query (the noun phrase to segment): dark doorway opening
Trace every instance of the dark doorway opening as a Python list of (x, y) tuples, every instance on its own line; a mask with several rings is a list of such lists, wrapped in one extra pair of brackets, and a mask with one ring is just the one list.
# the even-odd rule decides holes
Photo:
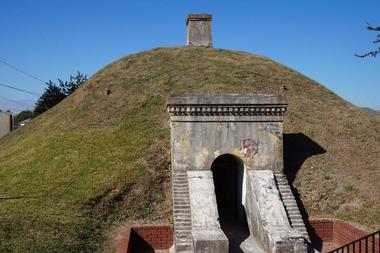
[(241, 159), (235, 156), (228, 154), (216, 158), (211, 167), (213, 175), (219, 218), (221, 228), (228, 238), (229, 242), (229, 253), (243, 253), (239, 246), (249, 235), (249, 231), (244, 207), (242, 204), (243, 180), (244, 172), (244, 165)]

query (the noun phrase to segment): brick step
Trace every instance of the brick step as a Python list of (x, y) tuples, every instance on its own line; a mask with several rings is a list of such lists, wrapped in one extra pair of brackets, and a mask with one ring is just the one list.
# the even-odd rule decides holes
[(191, 203), (187, 200), (175, 200), (174, 203), (175, 206), (180, 205), (187, 205)]
[(188, 203), (187, 205), (183, 204), (184, 205), (174, 205), (174, 208), (177, 209), (190, 209), (190, 205)]
[(188, 211), (191, 209), (189, 208), (179, 208), (174, 206), (175, 210), (184, 211)]
[(189, 222), (187, 223), (181, 223), (181, 225), (179, 225), (176, 227), (176, 231), (186, 231), (191, 230), (192, 226), (191, 228), (191, 223)]
[(191, 217), (191, 214), (187, 213), (180, 213), (178, 214), (174, 214), (174, 218), (177, 219), (177, 218), (180, 219), (189, 219), (190, 221)]
[(286, 208), (287, 209), (295, 209), (299, 210), (298, 205), (295, 203), (284, 203), (284, 205)]
[(179, 232), (177, 233), (185, 232), (189, 232), (189, 234), (191, 230), (191, 226), (182, 226), (184, 227), (180, 227), (176, 228), (176, 233)]
[(172, 185), (175, 189), (175, 187), (179, 187), (186, 186), (187, 188), (188, 184), (187, 181), (183, 181), (185, 182), (173, 182)]
[(192, 242), (185, 242), (183, 243), (176, 243), (176, 252), (179, 253), (188, 253), (192, 252)]
[(291, 194), (284, 194), (281, 192), (280, 192), (282, 200), (283, 199), (290, 200), (294, 200), (294, 196)]
[(284, 183), (285, 184), (279, 184), (276, 186), (280, 189), (289, 190), (291, 190), (290, 186), (289, 186)]
[(172, 180), (186, 180), (187, 182), (187, 175), (177, 175), (173, 177), (172, 176)]
[(175, 228), (177, 228), (177, 226), (183, 225), (189, 223), (191, 223), (191, 219), (189, 218), (175, 218), (176, 225)]
[[(190, 216), (188, 217), (176, 217), (178, 216), (174, 217), (174, 219), (176, 223), (179, 223), (178, 225), (180, 225), (180, 223), (190, 223), (191, 222), (191, 218)], [(177, 224), (176, 225), (177, 228)]]
[(301, 223), (302, 222), (303, 224), (304, 221), (301, 215), (300, 214), (298, 215), (293, 215), (291, 216), (292, 220), (292, 222), (298, 223), (296, 222)]
[(177, 246), (176, 249), (176, 253), (193, 253), (192, 248), (192, 244), (188, 244), (181, 246)]
[(172, 181), (181, 181), (188, 182), (187, 175), (182, 177), (175, 176), (177, 177), (172, 178)]
[(290, 219), (291, 218), (292, 220), (297, 219), (302, 219), (302, 217), (299, 211), (297, 210), (292, 210), (294, 211), (289, 211), (287, 212)]
[(192, 240), (190, 232), (189, 235), (185, 236), (181, 235), (183, 236), (176, 235), (176, 239), (177, 243), (179, 241), (184, 242), (188, 242), (192, 243)]
[(178, 194), (173, 194), (173, 199), (183, 198), (187, 198), (188, 199), (189, 198), (189, 194), (183, 194), (185, 193), (180, 194), (176, 193)]
[(172, 181), (172, 185), (188, 185), (188, 181), (186, 180), (179, 179), (181, 180), (177, 179)]
[(173, 188), (175, 191), (188, 191), (188, 185), (178, 185)]
[(286, 209), (289, 211), (297, 210), (299, 213), (299, 209), (297, 205), (286, 205)]
[(180, 174), (176, 174), (172, 176), (172, 179), (177, 178), (187, 178), (187, 174), (183, 174), (182, 171)]
[(295, 229), (302, 233), (302, 234), (306, 233), (307, 235), (307, 231), (306, 228), (302, 227), (294, 227), (294, 229)]
[(174, 216), (174, 218), (186, 218), (191, 220), (191, 214), (189, 213), (175, 213)]
[(175, 197), (179, 198), (182, 197), (189, 198), (190, 197), (188, 193), (189, 192), (182, 192), (180, 193), (173, 193), (173, 198), (177, 198)]
[(283, 202), (290, 222), (292, 227), (301, 233), (302, 236), (309, 240), (309, 237), (305, 226), (304, 221), (299, 210), (299, 208), (287, 179), (283, 174), (275, 174), (275, 179), (281, 196), (282, 202)]
[(176, 198), (174, 198), (173, 201), (173, 206), (180, 206), (180, 204), (176, 204), (180, 202), (185, 202), (190, 203), (189, 200), (189, 198), (181, 197), (182, 198), (178, 197)]
[(179, 232), (186, 232), (191, 231), (191, 227), (192, 229), (191, 225), (188, 224), (190, 223), (185, 223), (187, 224), (184, 224), (180, 226), (176, 227), (176, 233)]
[(175, 194), (188, 194), (188, 190), (186, 189), (187, 190), (179, 189), (174, 189), (173, 192)]
[(187, 178), (187, 173), (175, 173), (172, 177), (172, 179), (177, 178)]
[(178, 241), (180, 239), (192, 240), (191, 232), (185, 231), (179, 231), (175, 233), (176, 241)]
[(286, 199), (288, 200), (283, 200), (283, 203), (286, 205), (292, 206), (293, 205), (298, 206), (297, 202), (295, 200), (291, 199)]
[(303, 228), (304, 227), (304, 223), (302, 222), (303, 223), (292, 222), (292, 227), (297, 228)]
[(285, 197), (293, 197), (292, 192), (291, 190), (286, 190), (283, 189), (279, 190), (280, 194)]

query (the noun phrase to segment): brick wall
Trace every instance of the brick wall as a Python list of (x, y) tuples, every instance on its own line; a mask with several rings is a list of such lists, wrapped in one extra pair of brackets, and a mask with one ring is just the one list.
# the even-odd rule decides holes
[[(125, 229), (120, 233), (117, 245), (116, 253), (130, 253), (139, 252), (142, 250), (158, 250), (169, 249), (173, 244), (173, 227), (169, 225), (136, 225)], [(351, 242), (366, 235), (366, 232), (342, 221), (329, 219), (311, 219), (309, 222), (308, 231), (314, 247), (318, 250), (324, 252), (331, 250)], [(356, 252), (359, 252), (359, 244), (357, 244), (355, 248)], [(380, 253), (377, 247), (374, 252), (376, 253)], [(362, 249), (364, 249), (365, 245), (362, 241)], [(378, 239), (375, 238), (377, 245), (379, 244)], [(368, 245), (372, 242), (370, 238)]]
[[(132, 228), (134, 238), (132, 236), (132, 239), (139, 238), (143, 239), (148, 245), (154, 249), (167, 249), (171, 247), (173, 243), (173, 228), (170, 226), (154, 225), (152, 226), (135, 226)], [(133, 245), (133, 240), (132, 243)]]
[(337, 244), (342, 245), (346, 244), (352, 241), (367, 235), (368, 233), (365, 232), (346, 223), (338, 220), (334, 222), (334, 240)]
[(173, 243), (173, 230), (172, 226), (168, 225), (138, 225), (134, 226), (125, 228), (119, 233), (116, 244), (116, 253), (132, 253), (144, 251), (149, 251), (169, 249)]
[(308, 228), (309, 232), (310, 239), (313, 243), (320, 242), (333, 242), (334, 238), (334, 221), (332, 220), (311, 220), (309, 221), (310, 227)]
[[(318, 250), (324, 252), (334, 249), (349, 243), (369, 234), (362, 230), (342, 221), (337, 220), (323, 219), (309, 219), (309, 225), (308, 229), (311, 241), (314, 247)], [(364, 251), (365, 247), (365, 243), (363, 240), (359, 245), (359, 242), (355, 244), (355, 251), (359, 253), (359, 248), (360, 246)], [(379, 249), (377, 247), (374, 251), (375, 253), (379, 253)], [(369, 239), (368, 244), (369, 246), (372, 242), (372, 239)], [(377, 244), (378, 246), (378, 239), (375, 239)], [(352, 246), (349, 250), (353, 251)], [(325, 250), (327, 246), (329, 249)], [(372, 249), (369, 247), (370, 251)]]

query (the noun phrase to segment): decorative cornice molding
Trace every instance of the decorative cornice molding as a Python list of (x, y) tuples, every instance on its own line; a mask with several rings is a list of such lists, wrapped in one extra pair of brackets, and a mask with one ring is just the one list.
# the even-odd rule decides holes
[(275, 104), (265, 105), (261, 104), (257, 105), (202, 105), (186, 105), (180, 104), (176, 105), (168, 105), (167, 109), (170, 116), (285, 116), (287, 109), (287, 104)]

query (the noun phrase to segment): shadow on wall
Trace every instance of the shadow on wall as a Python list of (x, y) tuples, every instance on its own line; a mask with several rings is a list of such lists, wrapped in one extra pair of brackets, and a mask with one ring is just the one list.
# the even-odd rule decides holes
[(283, 144), (284, 146), (284, 172), (289, 182), (292, 191), (297, 203), (306, 226), (309, 234), (313, 240), (314, 247), (318, 250), (320, 250), (322, 246), (322, 240), (317, 235), (313, 229), (309, 222), (309, 216), (300, 198), (299, 193), (297, 189), (293, 187), (293, 182), (298, 172), (304, 163), (309, 157), (326, 153), (327, 151), (317, 143), (302, 133), (291, 133), (287, 134), (284, 134)]
[(131, 237), (130, 241), (131, 241), (128, 252), (136, 252), (153, 253), (155, 252), (154, 248), (141, 236), (134, 230), (132, 228), (131, 233)]

